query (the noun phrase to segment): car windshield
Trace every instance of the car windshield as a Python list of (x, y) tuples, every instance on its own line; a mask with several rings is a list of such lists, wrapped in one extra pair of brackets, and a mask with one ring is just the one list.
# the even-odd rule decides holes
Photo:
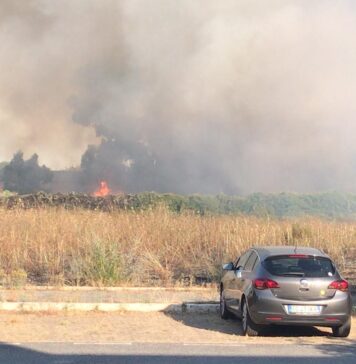
[(305, 255), (306, 256), (296, 255), (288, 255), (286, 256), (273, 256), (266, 259), (262, 264), (267, 271), (273, 275), (280, 276), (287, 276), (310, 277), (332, 277), (335, 273), (335, 268), (333, 264), (330, 259), (322, 257), (317, 257)]

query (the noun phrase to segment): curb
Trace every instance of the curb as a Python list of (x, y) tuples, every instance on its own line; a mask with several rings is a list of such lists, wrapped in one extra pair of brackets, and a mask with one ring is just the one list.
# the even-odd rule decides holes
[[(119, 311), (132, 312), (156, 312), (179, 313), (193, 313), (202, 314), (217, 313), (219, 310), (219, 303), (214, 302), (200, 303), (195, 303), (185, 302), (181, 304), (177, 303), (72, 303), (62, 302), (58, 303), (54, 302), (0, 302), (0, 311), (13, 312), (54, 312), (69, 311), (88, 312), (92, 311), (103, 312), (115, 312)], [(353, 305), (352, 310), (352, 315), (356, 316), (356, 305)]]
[(77, 311), (88, 312), (92, 311), (107, 312), (123, 311), (130, 312), (158, 312), (181, 313), (217, 313), (219, 305), (216, 303), (185, 303), (181, 304), (173, 303), (69, 303), (63, 302), (59, 303), (51, 302), (0, 302), (0, 311), (15, 312), (40, 312), (47, 311), (51, 312), (70, 311)]
[(181, 306), (181, 312), (184, 313), (205, 313), (203, 314), (210, 313), (218, 313), (219, 311), (219, 303), (183, 303)]
[(0, 290), (13, 290), (36, 291), (111, 291), (115, 292), (128, 291), (175, 291), (179, 292), (192, 291), (205, 291), (213, 289), (217, 289), (213, 286), (211, 287), (202, 287), (198, 286), (188, 287), (154, 287), (146, 286), (148, 287), (140, 286), (137, 287), (133, 286), (108, 287), (82, 286), (32, 286), (28, 285), (17, 287), (9, 287), (0, 285)]
[(109, 312), (122, 311), (145, 312), (157, 312), (161, 311), (174, 312), (182, 311), (182, 304), (148, 303), (78, 303), (56, 302), (0, 302), (0, 311), (27, 312), (56, 311), (81, 311), (85, 312), (92, 311)]

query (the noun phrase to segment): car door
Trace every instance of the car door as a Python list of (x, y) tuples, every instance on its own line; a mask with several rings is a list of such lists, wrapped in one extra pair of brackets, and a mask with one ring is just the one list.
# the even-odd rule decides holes
[(259, 258), (257, 254), (254, 250), (249, 257), (249, 258), (245, 265), (243, 273), (241, 279), (240, 284), (241, 296), (244, 291), (247, 283), (248, 285), (253, 278), (253, 271)]
[(239, 311), (241, 306), (240, 304), (241, 300), (241, 298), (245, 290), (245, 288), (250, 282), (252, 278), (253, 270), (256, 265), (257, 259), (258, 261), (258, 256), (256, 252), (252, 251), (249, 256), (240, 274), (238, 274), (235, 281), (236, 281), (235, 286), (236, 284), (236, 294), (237, 298), (236, 299), (238, 306), (235, 311)]
[(232, 264), (232, 269), (228, 269), (224, 270), (224, 273), (222, 278), (223, 290), (224, 298), (227, 306), (229, 306), (232, 300), (232, 284), (234, 277), (234, 271), (235, 263), (234, 263), (229, 263), (225, 265), (228, 266)]
[(229, 300), (228, 305), (231, 310), (238, 311), (241, 297), (241, 281), (242, 273), (244, 269), (245, 265), (249, 258), (251, 254), (251, 250), (249, 250), (241, 256), (235, 263), (234, 270), (230, 273), (232, 273), (229, 286)]

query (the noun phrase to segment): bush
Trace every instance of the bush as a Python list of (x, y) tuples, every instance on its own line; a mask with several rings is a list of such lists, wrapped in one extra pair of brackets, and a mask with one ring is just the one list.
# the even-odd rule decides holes
[(124, 279), (124, 274), (123, 263), (117, 243), (108, 241), (93, 240), (82, 253), (82, 256), (76, 258), (75, 269), (75, 278), (80, 284), (114, 285), (120, 282)]

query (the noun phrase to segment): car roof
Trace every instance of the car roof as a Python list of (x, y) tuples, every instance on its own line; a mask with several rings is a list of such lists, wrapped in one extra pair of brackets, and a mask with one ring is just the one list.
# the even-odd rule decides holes
[(328, 257), (322, 250), (314, 248), (309, 247), (289, 246), (259, 246), (251, 248), (256, 251), (262, 260), (270, 256), (279, 255), (300, 254), (311, 255), (315, 256)]

